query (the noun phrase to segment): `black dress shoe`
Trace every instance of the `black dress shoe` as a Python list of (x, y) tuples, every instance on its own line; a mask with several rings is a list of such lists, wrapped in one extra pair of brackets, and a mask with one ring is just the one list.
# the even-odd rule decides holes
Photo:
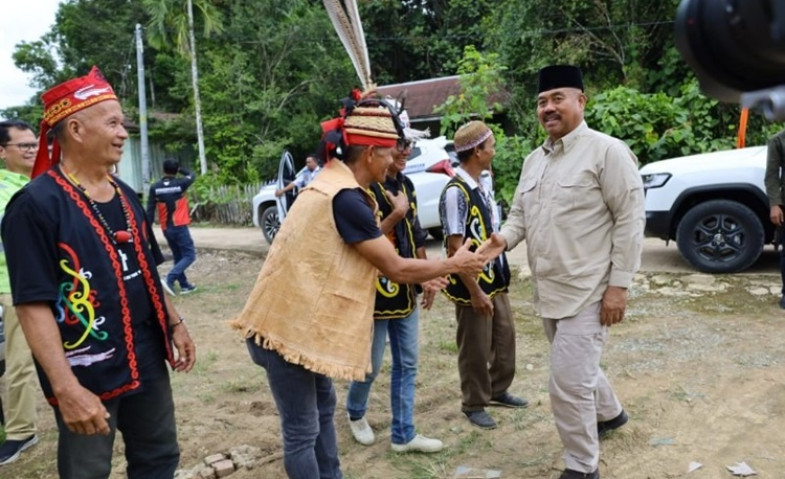
[(490, 405), (494, 406), (498, 406), (512, 408), (525, 408), (530, 404), (526, 399), (514, 396), (508, 392), (505, 392), (495, 397), (490, 400)]
[(779, 303), (780, 307), (780, 308), (785, 309), (785, 296), (784, 294), (781, 298)]
[(495, 429), (497, 425), (493, 418), (484, 410), (477, 411), (464, 411), (464, 413), (472, 424), (479, 427), (483, 429)]
[(566, 469), (560, 477), (560, 479), (600, 479), (599, 470), (598, 469), (591, 473), (585, 473), (572, 470)]
[(608, 421), (598, 421), (597, 425), (598, 435), (599, 437), (611, 431), (619, 428), (623, 426), (627, 423), (629, 418), (623, 409), (622, 412), (616, 417)]

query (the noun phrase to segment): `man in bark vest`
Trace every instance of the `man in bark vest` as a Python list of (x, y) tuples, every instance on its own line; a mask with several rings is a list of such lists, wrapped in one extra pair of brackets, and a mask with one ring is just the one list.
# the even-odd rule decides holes
[(383, 181), (402, 128), (391, 108), (378, 101), (364, 101), (358, 105), (348, 99), (340, 117), (323, 124), (328, 161), (314, 181), (300, 193), (273, 243), (247, 303), (233, 325), (244, 334), (252, 360), (266, 370), (270, 388), (280, 415), (286, 473), (290, 479), (342, 478), (333, 419), (336, 397), (331, 378), (362, 381), (369, 370), (375, 293), (375, 279), (379, 273), (398, 283), (419, 283), (454, 272), (476, 274), (485, 262), (485, 255), (468, 252), (468, 244), (447, 260), (404, 258), (397, 254), (392, 244), (382, 233), (376, 216), (377, 204), (368, 190), (371, 183)]
[[(61, 478), (109, 478), (115, 432), (123, 434), (128, 478), (173, 478), (179, 459), (171, 386), (166, 361), (177, 371), (189, 371), (195, 362), (195, 348), (184, 323), (164, 293), (156, 267), (163, 259), (136, 192), (110, 173), (121, 158), (126, 134), (120, 102), (98, 69), (94, 67), (87, 76), (70, 80), (43, 93), (44, 115), (32, 181), (10, 200), (2, 226), (13, 297), (20, 323), (37, 363), (43, 392), (53, 408), (58, 429), (58, 471)], [(55, 133), (51, 158), (46, 139), (49, 128)]]

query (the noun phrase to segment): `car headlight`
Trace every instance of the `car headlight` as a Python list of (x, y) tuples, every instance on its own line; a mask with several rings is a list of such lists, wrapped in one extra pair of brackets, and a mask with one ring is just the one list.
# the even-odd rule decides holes
[(661, 187), (665, 185), (672, 175), (669, 173), (655, 173), (651, 174), (646, 174), (642, 175), (642, 178), (644, 189), (648, 189)]

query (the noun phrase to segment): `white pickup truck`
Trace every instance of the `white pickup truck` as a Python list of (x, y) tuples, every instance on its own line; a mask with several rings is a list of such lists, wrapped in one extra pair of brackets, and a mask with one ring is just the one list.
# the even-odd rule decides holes
[(769, 220), (769, 206), (764, 184), (767, 152), (765, 145), (668, 159), (644, 165), (640, 170), (646, 193), (646, 236), (659, 237), (666, 241), (675, 240), (682, 256), (699, 271), (709, 273), (735, 273), (750, 267), (759, 257), (765, 245), (774, 242), (775, 228)]

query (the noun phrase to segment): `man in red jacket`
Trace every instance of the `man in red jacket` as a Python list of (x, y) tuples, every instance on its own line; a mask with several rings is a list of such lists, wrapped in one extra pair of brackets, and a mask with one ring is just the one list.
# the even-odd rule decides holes
[[(195, 179), (195, 174), (182, 167), (173, 159), (166, 159), (163, 165), (164, 177), (150, 187), (147, 209), (147, 213), (150, 223), (154, 222), (156, 206), (158, 213), (160, 225), (174, 258), (174, 266), (167, 275), (162, 285), (168, 294), (175, 296), (175, 282), (179, 282), (181, 295), (196, 291), (196, 286), (188, 282), (185, 271), (196, 259), (194, 243), (189, 231), (190, 217), (186, 192)], [(183, 176), (177, 178), (178, 173)]]

